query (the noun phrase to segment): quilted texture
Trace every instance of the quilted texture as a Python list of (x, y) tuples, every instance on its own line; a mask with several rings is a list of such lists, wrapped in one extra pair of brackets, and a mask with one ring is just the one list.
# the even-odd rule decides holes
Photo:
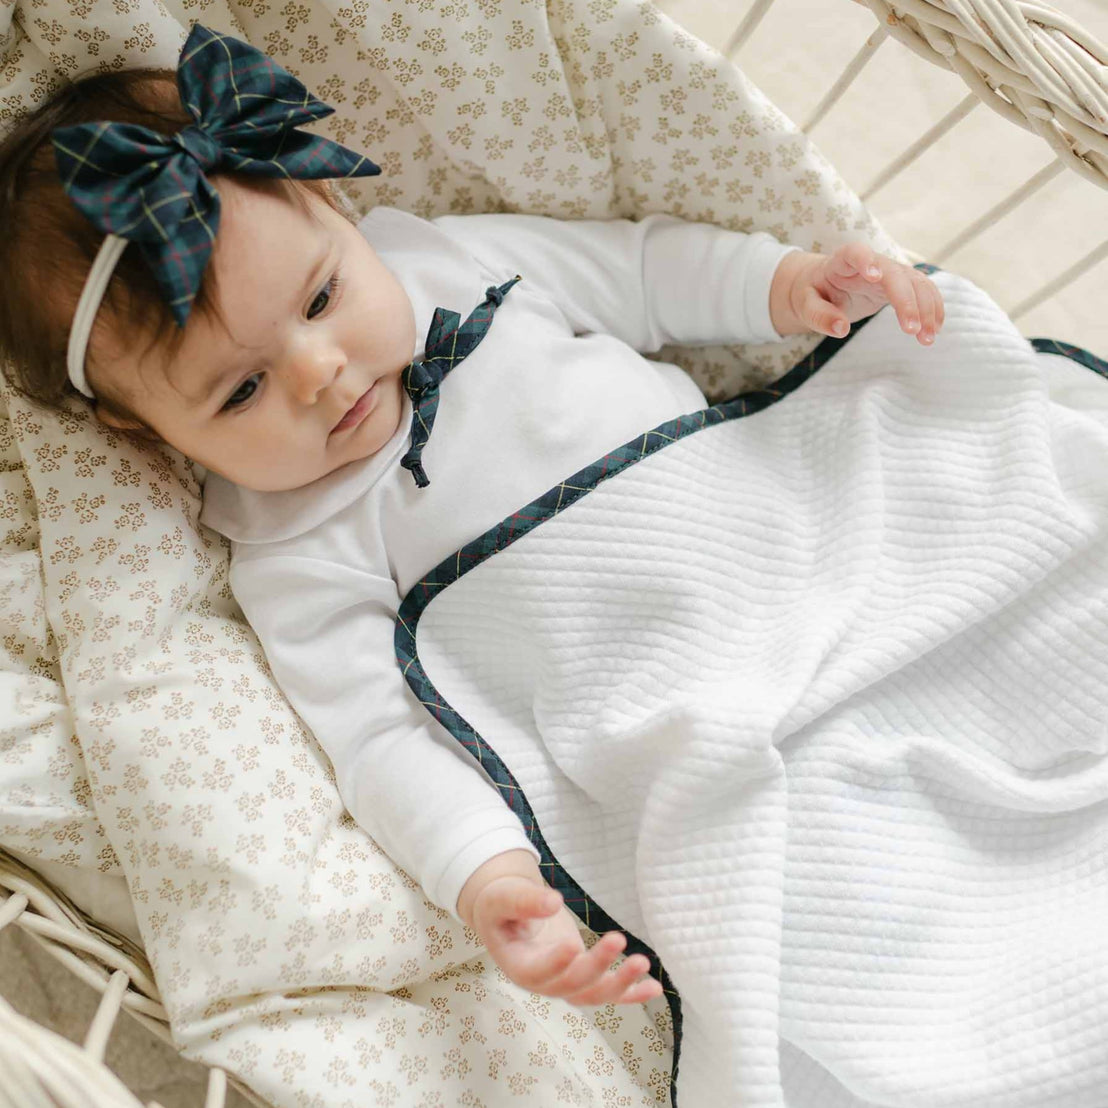
[[(664, 1009), (581, 1012), (515, 990), (479, 959), (473, 937), (441, 917), (342, 812), (325, 759), (282, 697), (226, 586), (228, 547), (196, 526), (199, 488), (187, 462), (170, 452), (139, 448), (94, 423), (78, 398), (59, 416), (46, 416), (4, 390), (0, 604), (4, 729), (0, 734), (0, 842), (28, 856), (125, 876), (177, 1041), (191, 1057), (224, 1065), (278, 1105), (367, 1103), (358, 1088), (382, 1103), (551, 1103), (653, 1103), (668, 1098), (668, 1016)], [(39, 102), (54, 82), (94, 67), (173, 64), (191, 18), (246, 39), (268, 52), (336, 110), (320, 131), (374, 159), (384, 173), (350, 189), (354, 209), (389, 203), (423, 215), (506, 209), (574, 218), (672, 212), (823, 249), (859, 237), (890, 253), (896, 249), (827, 162), (734, 68), (644, 3), (525, 3), (467, 0), (446, 4), (115, 0), (37, 0), (0, 6), (0, 124)], [(816, 341), (803, 336), (777, 347), (660, 352), (688, 367), (714, 396), (781, 371)]]
[(550, 878), (589, 919), (625, 927), (658, 954), (680, 996), (679, 1103), (701, 1107), (855, 1104), (929, 1108), (935, 1104), (1099, 1108), (1108, 1079), (1108, 945), (1108, 636), (1108, 363), (1075, 408), (1051, 400), (1045, 362), (991, 299), (964, 278), (937, 272), (947, 311), (941, 343), (927, 350), (905, 338), (888, 308), (867, 321), (840, 350), (778, 383), (776, 403), (721, 405), (724, 422), (688, 416), (635, 443), (488, 533), (409, 591), (400, 623), (414, 633), (416, 660), (404, 668), (417, 694), (484, 764), (534, 834)]

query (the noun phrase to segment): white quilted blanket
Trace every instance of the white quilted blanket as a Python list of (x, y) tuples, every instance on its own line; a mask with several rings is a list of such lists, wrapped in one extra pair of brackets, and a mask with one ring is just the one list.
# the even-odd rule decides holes
[(533, 818), (550, 875), (598, 928), (610, 919), (656, 951), (680, 997), (677, 1093), (680, 1108), (835, 1108), (848, 1105), (1103, 1108), (1108, 1068), (1108, 384), (1086, 369), (1102, 411), (1072, 409), (1049, 395), (1044, 362), (988, 296), (964, 279), (939, 271), (947, 324), (933, 350), (907, 339), (888, 309), (872, 319), (797, 387), (761, 411), (709, 425), (677, 439), (650, 435), (640, 448), (574, 480), (448, 563), (407, 598), (397, 641), (415, 632), (410, 680), (456, 734), (473, 747), (524, 817)]

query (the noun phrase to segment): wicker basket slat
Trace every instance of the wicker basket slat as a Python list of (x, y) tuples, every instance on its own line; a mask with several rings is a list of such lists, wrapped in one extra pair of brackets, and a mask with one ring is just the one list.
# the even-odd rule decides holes
[(127, 975), (121, 970), (116, 970), (112, 975), (102, 996), (95, 1015), (87, 1031), (83, 1046), (87, 1054), (102, 1061), (109, 1036), (117, 1018), (129, 983)]
[(881, 171), (860, 195), (862, 201), (867, 201), (873, 194), (920, 157), (936, 142), (976, 108), (980, 102), (976, 96), (970, 94), (965, 97), (949, 112)]
[(878, 27), (866, 40), (844, 69), (842, 73), (813, 111), (801, 128), (804, 133), (808, 134), (850, 87), (866, 65), (872, 58), (882, 43), (888, 39), (888, 31), (883, 27)]
[(5, 1078), (0, 1084), (0, 1108), (142, 1108), (141, 1104), (108, 1068), (76, 1044), (16, 1013), (4, 1000), (0, 999), (0, 1070)]
[(936, 251), (930, 252), (929, 256), (931, 261), (941, 265), (945, 258), (980, 235), (1021, 203), (1043, 187), (1065, 170), (1065, 163), (1060, 159), (1055, 159), (1002, 200), (966, 227), (953, 238)]

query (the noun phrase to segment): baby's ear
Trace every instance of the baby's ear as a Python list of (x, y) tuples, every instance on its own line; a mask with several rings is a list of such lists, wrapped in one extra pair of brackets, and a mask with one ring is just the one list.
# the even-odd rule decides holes
[(161, 438), (153, 429), (142, 423), (135, 420), (120, 416), (106, 408), (103, 404), (97, 403), (94, 410), (96, 417), (102, 424), (152, 442), (162, 442)]

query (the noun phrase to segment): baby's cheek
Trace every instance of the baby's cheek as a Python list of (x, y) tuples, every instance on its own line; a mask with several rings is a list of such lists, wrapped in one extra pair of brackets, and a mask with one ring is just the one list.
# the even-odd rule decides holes
[(417, 339), (413, 307), (407, 294), (397, 286), (398, 293), (392, 318), (394, 349), (391, 351), (398, 365), (405, 365), (414, 357)]
[(306, 483), (301, 478), (307, 452), (301, 429), (274, 418), (258, 418), (262, 413), (253, 413), (254, 419), (245, 413), (237, 422), (229, 423), (227, 432), (219, 435), (217, 440), (206, 442), (202, 457), (196, 459), (235, 484), (260, 491), (271, 491), (291, 488)]
[(413, 306), (407, 293), (397, 279), (378, 260), (371, 300), (370, 318), (374, 321), (371, 337), (380, 369), (393, 368), (405, 365), (413, 358), (416, 344), (416, 331)]

